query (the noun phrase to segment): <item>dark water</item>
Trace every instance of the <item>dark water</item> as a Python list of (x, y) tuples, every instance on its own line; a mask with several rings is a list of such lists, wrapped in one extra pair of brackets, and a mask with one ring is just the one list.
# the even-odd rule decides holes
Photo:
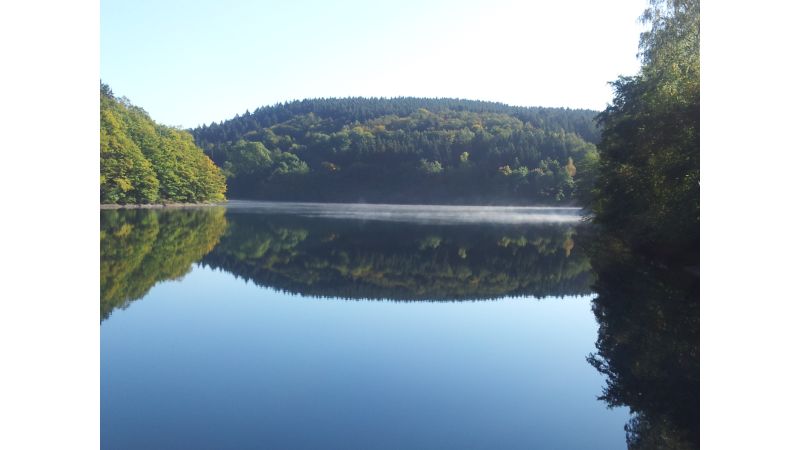
[[(577, 220), (579, 210), (561, 209), (284, 205), (232, 204), (229, 208), (101, 211), (101, 444), (106, 449), (228, 448), (323, 449), (602, 449), (641, 445), (667, 436), (674, 448), (693, 448), (696, 403), (694, 399), (694, 348), (692, 294), (686, 295), (685, 280), (673, 280), (674, 290), (662, 289), (667, 281), (628, 284), (626, 295), (618, 296), (608, 275), (594, 269), (584, 244), (588, 229)], [(618, 266), (602, 270), (623, 273), (625, 259), (607, 258)], [(640, 304), (632, 300), (641, 294), (650, 299)], [(635, 271), (621, 276), (637, 281)]]

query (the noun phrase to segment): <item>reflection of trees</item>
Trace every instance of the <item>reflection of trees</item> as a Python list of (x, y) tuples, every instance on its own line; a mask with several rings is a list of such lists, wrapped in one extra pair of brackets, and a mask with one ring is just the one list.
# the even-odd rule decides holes
[(611, 407), (628, 406), (635, 415), (626, 427), (629, 449), (686, 449), (699, 448), (699, 274), (682, 264), (666, 264), (643, 260), (612, 245), (605, 245), (591, 259), (598, 276), (594, 288), (598, 295), (593, 304), (593, 309), (600, 325), (596, 353), (587, 358), (591, 364), (609, 378), (601, 398)]
[(102, 320), (108, 317), (115, 308), (126, 308), (130, 302), (144, 296), (154, 284), (160, 281), (178, 278), (189, 272), (192, 263), (199, 259), (216, 245), (226, 226), (223, 208), (205, 208), (199, 209), (167, 211), (139, 210), (113, 210), (101, 211), (101, 298), (100, 307)]
[(576, 229), (564, 226), (441, 226), (369, 222), (356, 222), (258, 214), (228, 214), (227, 219), (223, 208), (183, 210), (114, 210), (101, 212), (101, 319), (106, 319), (115, 308), (124, 308), (132, 301), (143, 297), (156, 282), (184, 276), (196, 261), (231, 273), (261, 285), (303, 295), (360, 299), (432, 300), (484, 299), (518, 295), (553, 296), (588, 294), (592, 278), (588, 259), (580, 247), (571, 243)]
[(588, 294), (591, 281), (588, 258), (579, 248), (564, 249), (574, 232), (573, 228), (558, 226), (535, 227), (440, 226), (371, 222), (365, 223), (255, 214), (231, 214), (228, 218), (230, 225), (219, 245), (202, 260), (204, 264), (225, 270), (261, 285), (312, 296), (409, 300), (450, 300), (495, 298), (510, 295), (532, 295), (536, 296)]

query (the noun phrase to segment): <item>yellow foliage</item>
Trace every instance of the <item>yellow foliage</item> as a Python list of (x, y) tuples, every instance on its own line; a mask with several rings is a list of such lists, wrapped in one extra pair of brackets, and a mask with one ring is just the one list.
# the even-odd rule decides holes
[(574, 248), (574, 241), (570, 238), (572, 237), (568, 237), (564, 242), (563, 244), (563, 248), (565, 251), (565, 256), (569, 257), (572, 249)]
[(568, 159), (567, 165), (565, 166), (566, 170), (569, 175), (569, 176), (573, 177), (576, 175), (577, 171), (576, 167), (574, 164), (573, 160), (570, 156)]
[(129, 191), (134, 188), (133, 187), (133, 186), (129, 180), (125, 178), (118, 178), (114, 181), (122, 191), (125, 192)]

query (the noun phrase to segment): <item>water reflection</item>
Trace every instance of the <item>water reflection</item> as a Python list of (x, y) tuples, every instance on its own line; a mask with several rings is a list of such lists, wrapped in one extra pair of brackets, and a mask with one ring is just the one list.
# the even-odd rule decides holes
[(303, 295), (357, 299), (434, 300), (488, 299), (509, 296), (533, 295), (538, 297), (588, 294), (591, 281), (589, 261), (584, 252), (574, 246), (575, 227), (566, 226), (446, 226), (312, 219), (294, 216), (275, 216), (263, 214), (229, 214), (230, 227), (218, 246), (202, 260), (203, 264), (230, 272), (260, 285)]
[(190, 271), (191, 265), (216, 246), (227, 225), (223, 208), (207, 208), (203, 209), (161, 211), (147, 210), (101, 210), (100, 252), (101, 258), (100, 285), (101, 289), (100, 308), (101, 321), (107, 318), (113, 310), (127, 307), (129, 303), (146, 295), (150, 288), (160, 281), (180, 278)]
[(306, 297), (446, 301), (480, 300), (514, 296), (564, 296), (597, 293), (592, 306), (599, 328), (595, 353), (587, 357), (590, 364), (608, 378), (600, 399), (611, 407), (629, 407), (634, 416), (625, 427), (629, 448), (690, 449), (699, 447), (699, 274), (685, 265), (655, 261), (634, 255), (577, 223), (515, 223), (512, 219), (486, 223), (470, 223), (424, 219), (420, 221), (388, 220), (362, 214), (355, 220), (317, 214), (233, 207), (180, 210), (101, 210), (101, 319), (141, 298), (159, 281), (177, 279), (187, 274), (195, 264), (227, 272), (258, 285)]
[(593, 303), (593, 310), (600, 326), (596, 346), (597, 352), (588, 358), (590, 364), (607, 376), (607, 384), (600, 398), (611, 407), (628, 406), (634, 415), (625, 428), (629, 449), (688, 449), (699, 448), (700, 425), (699, 298), (699, 275), (694, 265), (654, 261), (626, 251), (622, 245), (595, 236), (592, 262), (598, 278), (594, 286), (597, 296)]
[[(411, 223), (380, 220), (345, 220), (259, 210), (213, 208), (207, 209), (152, 211), (101, 211), (101, 318), (106, 319), (112, 310), (144, 296), (155, 283), (184, 276), (194, 262), (231, 273), (259, 285), (305, 296), (357, 299), (428, 300), (442, 301), (491, 299), (509, 296), (560, 296), (589, 294), (592, 278), (588, 256), (574, 241), (581, 224), (515, 224), (501, 221), (495, 224), (431, 223), (427, 220)], [(506, 211), (505, 215), (517, 216), (517, 211)]]

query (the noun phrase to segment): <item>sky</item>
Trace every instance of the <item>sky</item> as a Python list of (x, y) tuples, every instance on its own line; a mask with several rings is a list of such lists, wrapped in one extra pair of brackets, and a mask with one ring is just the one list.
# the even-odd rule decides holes
[(616, 0), (612, 2), (581, 0), (517, 1), (513, 0), (277, 1), (228, 0), (160, 1), (100, 0), (100, 77), (119, 96), (126, 96), (160, 123), (187, 128), (227, 119), (258, 107), (303, 98), (366, 96), (371, 97), (449, 97), (495, 101), (513, 105), (603, 109), (611, 101), (613, 93), (607, 82), (638, 71), (638, 37), (643, 27), (637, 20), (647, 5), (647, 0)]

